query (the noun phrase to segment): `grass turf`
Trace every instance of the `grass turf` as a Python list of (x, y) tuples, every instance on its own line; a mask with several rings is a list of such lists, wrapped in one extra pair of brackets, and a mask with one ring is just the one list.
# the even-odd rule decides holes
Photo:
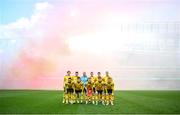
[(76, 104), (70, 105), (62, 104), (62, 91), (45, 91), (25, 90), (0, 90), (0, 114), (7, 113), (55, 113), (72, 114), (76, 114), (80, 113), (89, 114), (95, 113), (100, 114), (113, 114), (124, 113), (122, 114), (129, 113), (147, 114), (149, 113), (153, 114), (164, 113), (169, 113), (173, 114), (176, 113), (180, 113), (180, 91), (116, 91), (115, 94), (115, 99), (114, 106), (104, 106), (100, 104), (98, 105), (87, 104), (89, 105), (81, 104)]

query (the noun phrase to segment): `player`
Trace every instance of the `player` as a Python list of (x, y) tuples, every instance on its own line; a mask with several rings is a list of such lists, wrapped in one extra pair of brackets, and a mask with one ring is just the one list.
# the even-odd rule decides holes
[(74, 85), (76, 96), (76, 100), (78, 104), (80, 101), (80, 99), (82, 104), (82, 98), (81, 97), (82, 93), (83, 85), (80, 79), (80, 77), (77, 77), (77, 81)]
[(68, 81), (69, 78), (71, 78), (71, 71), (67, 71), (67, 75), (64, 76), (63, 88), (64, 88), (63, 98), (63, 102), (61, 103), (65, 103), (66, 99), (65, 101), (65, 97), (67, 96), (67, 93), (65, 89), (65, 85)]
[[(90, 77), (89, 77), (91, 81), (92, 84), (95, 84), (96, 81), (97, 83), (97, 77), (95, 77), (93, 72), (90, 72)], [(95, 86), (93, 85), (93, 93), (95, 93)]]
[(100, 72), (97, 73), (99, 73), (98, 76), (98, 80), (95, 84), (95, 89), (97, 93), (96, 98), (96, 105), (98, 105), (98, 101), (101, 101), (102, 103), (102, 99), (103, 87), (102, 77), (100, 76)]
[[(72, 78), (72, 82), (75, 84), (77, 81), (77, 77), (78, 79), (79, 75), (78, 71), (76, 71), (74, 76), (70, 77)], [(74, 101), (73, 103), (75, 103), (76, 97), (77, 97), (75, 93), (73, 96), (72, 94), (72, 97)]]
[(72, 78), (70, 77), (69, 76), (68, 81), (69, 82), (65, 83), (65, 88), (67, 95), (65, 98), (66, 98), (66, 104), (71, 103), (72, 105), (74, 101), (73, 98), (73, 93), (75, 93), (74, 87), (74, 83), (72, 82)]
[(96, 95), (95, 84), (97, 81), (97, 77), (95, 77), (93, 72), (90, 72), (90, 77), (89, 77), (91, 81), (92, 85), (93, 83), (93, 88), (92, 99), (92, 103), (95, 104), (94, 100)]
[(86, 94), (86, 90), (85, 85), (87, 81), (88, 78), (87, 77), (86, 72), (83, 72), (83, 76), (81, 76), (81, 79), (80, 77), (82, 84), (83, 82), (83, 86), (82, 97), (81, 95), (82, 100), (85, 100)]
[(92, 103), (94, 103), (94, 99), (92, 98), (93, 86), (95, 84), (92, 83), (90, 78), (88, 78), (88, 80), (85, 85), (85, 87), (87, 92), (86, 93), (86, 104), (88, 104), (88, 102), (92, 101)]
[(114, 96), (113, 98), (114, 94), (114, 84), (112, 80), (113, 79), (109, 77), (107, 80), (106, 86), (106, 90), (107, 94), (106, 97), (107, 101), (106, 105), (109, 105), (110, 102), (111, 105), (115, 105), (113, 104)]
[(104, 89), (106, 89), (106, 86), (108, 78), (111, 78), (111, 75), (110, 77), (108, 70), (107, 72), (106, 70), (105, 75), (102, 79), (103, 83), (103, 95), (102, 96), (103, 104), (106, 103), (107, 103), (106, 95), (108, 93), (105, 91), (108, 91)]

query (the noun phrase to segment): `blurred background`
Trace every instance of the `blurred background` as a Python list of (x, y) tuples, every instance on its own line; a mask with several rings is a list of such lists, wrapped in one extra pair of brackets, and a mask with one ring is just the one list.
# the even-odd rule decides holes
[(88, 76), (92, 70), (96, 75), (99, 70), (104, 75), (105, 71), (109, 71), (114, 80), (116, 89), (120, 90), (180, 90), (180, 0), (94, 0), (10, 0), (0, 0), (0, 89), (62, 89), (63, 77), (66, 73), (67, 69), (71, 71), (74, 76), (74, 71), (79, 71), (81, 76), (85, 70)]

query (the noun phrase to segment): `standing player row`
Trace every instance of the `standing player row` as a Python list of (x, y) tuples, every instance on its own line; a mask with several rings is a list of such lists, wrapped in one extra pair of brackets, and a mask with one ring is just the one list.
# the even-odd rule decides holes
[(85, 102), (86, 104), (90, 103), (98, 105), (98, 103), (102, 103), (104, 105), (109, 105), (109, 104), (113, 105), (114, 95), (114, 83), (112, 77), (110, 77), (109, 72), (106, 72), (106, 76), (102, 77), (100, 72), (97, 73), (97, 77), (94, 76), (93, 72), (90, 73), (90, 77), (87, 77), (86, 72), (83, 72), (83, 76), (81, 77), (80, 77), (78, 72), (75, 72), (75, 76), (71, 76), (71, 72), (69, 71), (67, 71), (67, 75), (64, 76), (64, 82), (63, 86), (64, 88), (63, 103), (67, 103), (65, 104), (71, 103), (69, 104), (77, 103), (81, 103)]

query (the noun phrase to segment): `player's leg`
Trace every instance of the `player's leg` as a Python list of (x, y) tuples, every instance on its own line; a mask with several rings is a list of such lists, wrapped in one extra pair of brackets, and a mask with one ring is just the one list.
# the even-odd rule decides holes
[(69, 90), (68, 88), (65, 94), (65, 103), (68, 104), (69, 102)]
[(77, 102), (78, 104), (81, 100), (81, 98), (82, 90), (78, 90), (78, 97)]
[(70, 103), (73, 104), (74, 102), (74, 96), (73, 89), (70, 89)]
[(71, 89), (68, 89), (68, 103), (71, 103)]
[(74, 93), (71, 93), (71, 102), (73, 105), (75, 98)]
[(100, 92), (101, 91), (97, 90), (96, 99), (96, 105), (98, 105), (98, 102), (100, 98)]
[(73, 103), (76, 103), (77, 96), (76, 91), (75, 93), (73, 89), (72, 91), (73, 95)]
[(113, 100), (114, 100), (114, 96), (112, 92), (112, 90), (110, 90), (109, 95), (110, 95), (109, 98), (111, 105), (114, 105)]
[(93, 87), (92, 99), (92, 103), (95, 104), (95, 96), (96, 94), (95, 87)]
[(106, 97), (105, 93), (102, 93), (102, 104), (105, 105), (105, 95)]
[(112, 91), (108, 89), (107, 92), (107, 97), (106, 95), (107, 101), (106, 105), (109, 105), (112, 92)]
[(86, 99), (85, 103), (88, 104), (89, 97), (88, 92), (88, 91), (87, 89)]
[(81, 105), (83, 103), (84, 97), (84, 92), (82, 91), (81, 95), (80, 99), (81, 97)]
[(82, 89), (81, 98), (81, 105), (85, 100), (86, 102), (86, 89), (84, 88)]
[(88, 104), (89, 96), (87, 94), (86, 99), (86, 104)]
[(95, 104), (95, 94), (93, 93), (91, 98), (92, 102), (92, 104)]
[(90, 89), (87, 89), (86, 92), (86, 104), (88, 104), (90, 97)]
[(69, 102), (69, 94), (67, 93), (65, 93), (65, 103), (68, 104)]
[(109, 99), (110, 97), (109, 92), (106, 96), (106, 105), (109, 105)]
[(78, 90), (75, 90), (75, 96), (76, 98), (75, 99), (78, 104), (79, 102), (79, 97)]
[(101, 89), (100, 94), (99, 100), (102, 104), (103, 100), (102, 97), (103, 99), (103, 91)]

